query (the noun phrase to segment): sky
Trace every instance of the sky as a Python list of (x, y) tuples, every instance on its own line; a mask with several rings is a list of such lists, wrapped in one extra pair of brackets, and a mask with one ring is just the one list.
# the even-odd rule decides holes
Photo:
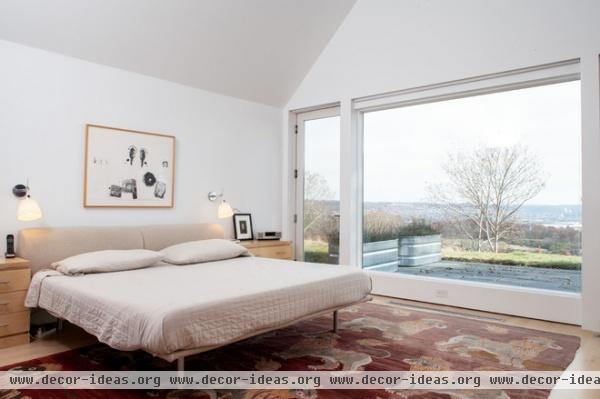
[(332, 194), (329, 200), (339, 200), (340, 187), (340, 118), (338, 116), (312, 120), (305, 122), (305, 139), (304, 143), (305, 161), (305, 170), (318, 173), (326, 179)]
[[(417, 202), (427, 199), (426, 186), (447, 181), (441, 164), (447, 154), (482, 147), (510, 146), (517, 144), (525, 146), (538, 158), (546, 178), (546, 187), (528, 204), (572, 205), (581, 203), (581, 130), (580, 81), (536, 87), (366, 113), (364, 117), (364, 200), (369, 201)], [(339, 199), (339, 117), (306, 122), (305, 168), (324, 175), (335, 194), (334, 199)]]

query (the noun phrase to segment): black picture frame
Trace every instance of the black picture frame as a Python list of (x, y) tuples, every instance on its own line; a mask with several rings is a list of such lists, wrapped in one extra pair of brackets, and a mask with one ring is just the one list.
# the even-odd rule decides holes
[(233, 215), (234, 234), (236, 240), (244, 241), (249, 240), (253, 240), (254, 238), (252, 220), (251, 213), (237, 213)]

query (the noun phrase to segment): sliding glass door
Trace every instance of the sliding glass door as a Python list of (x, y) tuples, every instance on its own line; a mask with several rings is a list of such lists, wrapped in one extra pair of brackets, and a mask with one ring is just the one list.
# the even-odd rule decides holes
[(296, 249), (297, 259), (309, 262), (337, 264), (339, 257), (339, 233), (340, 153), (340, 125), (339, 108), (335, 107), (297, 114), (296, 155), (297, 162), (295, 171), (296, 189)]

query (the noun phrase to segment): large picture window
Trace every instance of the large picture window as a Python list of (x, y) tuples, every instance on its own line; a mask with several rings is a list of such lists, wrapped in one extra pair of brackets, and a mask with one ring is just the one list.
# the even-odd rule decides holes
[(581, 130), (580, 82), (576, 80), (373, 111), (364, 113), (363, 128), (364, 163), (363, 168), (363, 268), (377, 271), (579, 293), (581, 286)]

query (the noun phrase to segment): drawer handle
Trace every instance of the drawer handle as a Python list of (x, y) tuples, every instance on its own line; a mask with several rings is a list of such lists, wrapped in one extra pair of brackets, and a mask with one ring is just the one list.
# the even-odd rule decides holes
[(9, 323), (1, 323), (0, 326), (0, 328), (7, 327), (9, 326)]
[(0, 284), (8, 284), (11, 282), (7, 280), (2, 280), (1, 282), (0, 280)]
[(0, 301), (0, 306), (4, 306), (9, 305), (10, 302), (8, 301)]

